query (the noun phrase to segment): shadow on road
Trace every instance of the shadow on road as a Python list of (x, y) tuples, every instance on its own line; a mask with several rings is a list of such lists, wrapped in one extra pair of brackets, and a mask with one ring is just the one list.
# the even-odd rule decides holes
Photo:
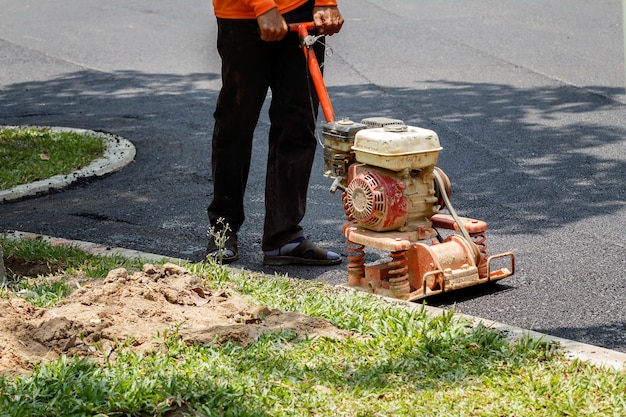
[(432, 80), (421, 90), (360, 85), (331, 89), (337, 115), (346, 115), (355, 120), (374, 115), (402, 118), (405, 122), (436, 130), (443, 147), (438, 164), (450, 176), (453, 186), (453, 205), (473, 213), (469, 217), (485, 218), (491, 225), (504, 233), (539, 233), (546, 228), (556, 228), (593, 216), (612, 213), (623, 208), (626, 192), (620, 173), (626, 172), (626, 154), (622, 144), (626, 131), (620, 118), (624, 105), (609, 98), (622, 93), (622, 89), (603, 89), (599, 87), (578, 88), (567, 86), (552, 86), (524, 89), (502, 84), (470, 84)]
[[(626, 193), (620, 173), (626, 172), (626, 156), (618, 146), (626, 133), (614, 111), (624, 106), (610, 98), (622, 91), (592, 87), (584, 89), (558, 85), (524, 89), (502, 84), (466, 84), (442, 80), (425, 83), (422, 89), (389, 88), (372, 85), (354, 85), (328, 88), (336, 113), (357, 120), (370, 116), (401, 117), (405, 122), (433, 129), (439, 134), (443, 149), (438, 163), (450, 176), (453, 186), (452, 202), (461, 214), (487, 220), (491, 229), (508, 234), (541, 234), (543, 229), (556, 228), (594, 216), (611, 214), (622, 208)], [(97, 197), (82, 198), (77, 208), (59, 207), (59, 201), (75, 200), (75, 193), (62, 193), (51, 202), (61, 214), (79, 213), (83, 219), (105, 218), (160, 229), (167, 223), (173, 234), (182, 229), (197, 234), (195, 222), (204, 217), (204, 206), (210, 198), (209, 140), (212, 127), (212, 111), (216, 95), (217, 74), (150, 74), (133, 71), (106, 73), (84, 70), (45, 80), (3, 86), (0, 90), (0, 123), (78, 127), (121, 134), (133, 142), (138, 151), (135, 163), (111, 179), (80, 189), (80, 195)], [(248, 220), (262, 222), (264, 166), (268, 120), (265, 112), (259, 124), (257, 146), (248, 192)], [(12, 217), (10, 208), (26, 206), (34, 202), (4, 204), (0, 227), (6, 229), (26, 225), (30, 231), (56, 233), (65, 223), (49, 229), (39, 222), (32, 223), (21, 209)], [(326, 192), (329, 181), (323, 178), (319, 157), (312, 178), (311, 201), (325, 200), (337, 206), (341, 201)], [(325, 213), (309, 211), (310, 227), (324, 227)], [(168, 255), (189, 255), (189, 248), (168, 247)], [(109, 243), (132, 244), (136, 240), (111, 242), (106, 229), (96, 235)], [(342, 210), (334, 210), (332, 216), (341, 216)], [(193, 211), (201, 212), (201, 216), (185, 214)]]
[[(542, 229), (558, 227), (600, 214), (609, 214), (622, 207), (626, 192), (620, 173), (626, 172), (626, 156), (615, 153), (626, 132), (612, 117), (610, 111), (624, 106), (609, 97), (622, 91), (606, 89), (603, 95), (596, 92), (602, 87), (578, 88), (563, 86), (523, 89), (501, 84), (471, 84), (431, 81), (421, 90), (359, 85), (328, 88), (337, 113), (356, 120), (373, 115), (397, 117), (408, 123), (430, 128), (438, 132), (444, 149), (438, 163), (452, 179), (454, 204), (488, 219), (493, 226), (506, 233), (540, 233)], [(217, 91), (208, 85), (218, 74), (174, 75), (119, 71), (110, 74), (91, 71), (79, 71), (53, 79), (4, 86), (0, 91), (1, 124), (44, 124), (88, 128), (126, 134), (138, 147), (138, 163), (146, 163), (145, 156), (160, 160), (139, 180), (156, 183), (171, 172), (172, 164), (192, 163), (207, 174), (208, 147), (206, 143), (212, 126), (212, 109)], [(200, 136), (204, 153), (201, 157), (190, 144)], [(262, 137), (267, 127), (261, 126), (257, 135)], [(257, 158), (264, 159), (265, 152), (256, 152)], [(267, 116), (263, 115), (261, 124), (267, 124)], [(261, 138), (259, 147), (266, 147)], [(313, 172), (314, 182), (320, 181)]]

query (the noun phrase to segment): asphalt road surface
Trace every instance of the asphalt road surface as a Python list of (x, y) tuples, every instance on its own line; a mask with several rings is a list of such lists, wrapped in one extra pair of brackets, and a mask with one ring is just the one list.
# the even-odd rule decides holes
[[(489, 252), (516, 251), (517, 274), (493, 286), (476, 288), (429, 300), (430, 304), (558, 336), (626, 352), (626, 107), (622, 7), (619, 1), (554, 0), (550, 2), (477, 0), (472, 2), (407, 0), (340, 0), (346, 23), (342, 32), (326, 41), (333, 54), (327, 58), (326, 81), (336, 114), (357, 120), (371, 116), (389, 116), (438, 132), (443, 148), (438, 164), (452, 180), (452, 201), (459, 214), (489, 222)], [(0, 230), (20, 230), (197, 260), (203, 256), (207, 230), (206, 207), (211, 199), (210, 142), (214, 104), (220, 85), (215, 22), (209, 0), (162, 1), (132, 0), (94, 1), (0, 0), (0, 124), (61, 126), (102, 131), (128, 138), (137, 148), (136, 160), (122, 171), (103, 178), (86, 181), (59, 192), (0, 205)], [(235, 267), (339, 284), (346, 281), (345, 265), (325, 268), (293, 267), (263, 268), (260, 246), (268, 117), (264, 111), (257, 130), (255, 155), (247, 194), (247, 219), (240, 234), (241, 258)], [(340, 198), (327, 192), (331, 182), (323, 177), (321, 149), (312, 176), (305, 231), (322, 246), (346, 255), (342, 227), (344, 215)], [(368, 252), (368, 260), (375, 261), (380, 254)]]

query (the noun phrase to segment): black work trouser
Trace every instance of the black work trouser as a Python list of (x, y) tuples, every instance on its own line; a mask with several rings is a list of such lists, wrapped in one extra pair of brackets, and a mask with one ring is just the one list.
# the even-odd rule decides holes
[[(269, 87), (273, 91), (269, 113), (271, 125), (269, 135), (269, 149), (265, 190), (265, 217), (262, 250), (273, 250), (303, 234), (300, 223), (305, 214), (307, 192), (316, 146), (315, 131), (318, 103), (317, 96), (309, 80), (305, 59), (296, 33), (290, 33), (280, 42), (261, 41), (256, 20), (218, 19), (218, 51), (222, 59), (222, 88), (217, 100), (212, 145), (212, 169), (214, 189), (213, 199), (207, 210), (211, 225), (218, 227), (217, 219), (222, 218), (236, 233), (244, 221), (244, 195), (249, 172), (254, 131)], [(287, 22), (312, 21), (312, 1), (284, 16)], [(324, 55), (323, 46), (319, 41), (316, 45), (316, 54), (321, 65)]]

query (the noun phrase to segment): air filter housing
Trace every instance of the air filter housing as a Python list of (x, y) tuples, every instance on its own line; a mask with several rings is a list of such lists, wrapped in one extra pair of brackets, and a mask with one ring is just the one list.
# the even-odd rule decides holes
[(353, 148), (357, 162), (388, 169), (394, 171), (420, 169), (435, 165), (442, 149), (437, 135), (434, 131), (418, 127), (394, 124), (390, 124), (380, 128), (364, 129), (356, 132)]

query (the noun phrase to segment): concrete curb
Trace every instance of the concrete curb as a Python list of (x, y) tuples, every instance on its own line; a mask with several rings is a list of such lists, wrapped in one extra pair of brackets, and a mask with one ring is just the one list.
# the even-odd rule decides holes
[[(53, 131), (70, 132), (102, 138), (104, 142), (105, 148), (103, 157), (97, 159), (93, 161), (87, 166), (69, 174), (62, 175), (58, 175), (42, 180), (27, 184), (19, 185), (7, 190), (0, 190), (0, 203), (44, 193), (52, 190), (64, 188), (79, 179), (96, 176), (100, 176), (121, 170), (133, 161), (136, 153), (134, 145), (129, 141), (121, 137), (99, 132), (88, 130), (63, 127), (45, 127)], [(14, 128), (18, 126), (2, 126), (6, 128)], [(31, 126), (36, 128), (44, 128), (40, 126)], [(29, 126), (20, 126), (18, 127), (31, 127)]]
[[(481, 325), (500, 332), (510, 341), (515, 341), (527, 336), (545, 342), (556, 343), (560, 346), (568, 359), (577, 359), (599, 367), (612, 368), (619, 370), (626, 370), (626, 353), (616, 351), (596, 346), (556, 337), (477, 317), (455, 313), (471, 322), (476, 326)], [(14, 231), (6, 235), (10, 238), (19, 239), (42, 239), (53, 245), (72, 245), (92, 254), (110, 256), (114, 255), (131, 259), (139, 258), (151, 261), (160, 261), (164, 260), (178, 262), (187, 262), (187, 260), (162, 256), (157, 254), (142, 252), (120, 248), (111, 248), (89, 242), (59, 238), (27, 232)], [(381, 297), (389, 302), (403, 305), (412, 308), (421, 309), (422, 305), (386, 297)], [(446, 310), (430, 306), (424, 306), (428, 314), (435, 316), (444, 314)]]

